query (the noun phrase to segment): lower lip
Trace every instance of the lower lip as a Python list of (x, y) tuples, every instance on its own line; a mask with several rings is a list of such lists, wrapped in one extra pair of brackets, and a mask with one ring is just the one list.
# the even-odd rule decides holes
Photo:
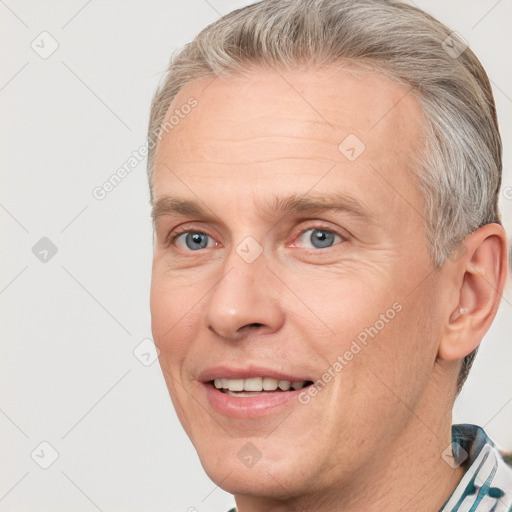
[(231, 396), (218, 390), (210, 383), (203, 383), (209, 404), (217, 412), (224, 415), (243, 419), (259, 417), (277, 412), (277, 409), (282, 408), (293, 403), (299, 405), (298, 396), (302, 390), (279, 391), (248, 397), (241, 397)]

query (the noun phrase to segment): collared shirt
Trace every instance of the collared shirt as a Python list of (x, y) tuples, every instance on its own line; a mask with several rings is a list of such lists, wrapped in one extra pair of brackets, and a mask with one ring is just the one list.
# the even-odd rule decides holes
[(445, 503), (439, 512), (512, 512), (512, 468), (506, 464), (500, 452), (482, 428), (474, 425), (462, 424), (452, 426), (452, 445), (455, 464), (461, 464), (465, 468), (465, 472), (455, 490)]
[[(452, 425), (452, 444), (453, 458), (443, 454), (443, 458), (455, 468), (461, 465), (466, 470), (458, 485), (439, 511), (440, 512), (512, 512), (512, 469), (504, 460), (501, 453), (481, 427), (468, 424)], [(235, 507), (228, 512), (237, 512)]]

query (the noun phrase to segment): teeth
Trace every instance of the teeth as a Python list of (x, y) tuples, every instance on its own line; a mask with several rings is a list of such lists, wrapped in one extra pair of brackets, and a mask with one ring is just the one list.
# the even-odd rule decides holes
[(249, 392), (274, 391), (278, 389), (278, 388), (283, 391), (287, 391), (291, 388), (294, 390), (298, 390), (304, 387), (307, 381), (294, 381), (280, 380), (269, 377), (253, 377), (246, 379), (238, 379), (216, 378), (214, 381), (214, 388), (226, 390), (232, 392), (240, 392), (244, 391)]
[[(228, 383), (228, 387), (229, 391), (243, 391), (244, 389), (244, 380), (242, 379), (227, 379)], [(251, 379), (246, 379), (249, 380)]]
[(263, 379), (263, 390), (269, 391), (273, 391), (277, 389), (279, 381), (276, 379), (267, 377)]
[[(245, 379), (243, 382), (243, 390), (246, 391), (261, 391), (262, 389), (262, 378), (260, 377), (255, 377), (257, 378), (253, 378)], [(234, 390), (230, 387), (230, 392)]]
[(288, 391), (289, 390), (291, 386), (291, 382), (289, 381), (284, 380), (280, 380), (278, 383), (279, 388), (284, 391)]

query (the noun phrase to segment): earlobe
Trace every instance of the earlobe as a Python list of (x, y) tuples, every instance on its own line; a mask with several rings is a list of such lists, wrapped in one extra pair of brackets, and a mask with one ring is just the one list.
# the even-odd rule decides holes
[(451, 313), (446, 327), (444, 336), (439, 347), (438, 358), (448, 361), (452, 361), (460, 359), (472, 351), (477, 347), (481, 340), (474, 336), (468, 336), (468, 331), (471, 331), (471, 310), (467, 307), (463, 307), (459, 304), (455, 310)]
[(460, 286), (458, 290), (456, 306), (449, 312), (444, 331), (444, 335), (439, 346), (438, 358), (450, 361), (461, 359), (477, 348), (491, 324), (499, 306), (508, 275), (508, 251), (506, 235), (501, 225), (495, 224), (486, 224), (467, 237), (464, 242), (467, 249), (460, 261), (455, 264), (454, 272), (461, 273)]

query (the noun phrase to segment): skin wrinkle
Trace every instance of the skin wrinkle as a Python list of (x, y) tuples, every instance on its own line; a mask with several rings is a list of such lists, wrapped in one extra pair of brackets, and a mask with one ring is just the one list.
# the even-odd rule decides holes
[[(376, 220), (367, 207), (363, 207), (357, 200), (350, 196), (330, 193), (317, 198), (310, 194), (308, 198), (298, 196), (294, 194), (286, 198), (276, 197), (267, 200), (265, 205), (259, 213), (262, 218), (281, 215), (281, 221), (283, 212), (287, 214), (323, 213), (342, 212), (355, 221), (367, 222)], [(153, 223), (157, 225), (162, 222), (162, 216), (191, 216), (212, 219), (211, 209), (207, 207), (207, 211), (195, 201), (189, 201), (165, 195), (154, 204), (152, 212)]]
[[(419, 146), (422, 112), (412, 94), (402, 99), (370, 133), (371, 125), (404, 94), (405, 88), (375, 73), (353, 74), (327, 69), (315, 73), (285, 72), (286, 80), (263, 71), (251, 79), (216, 80), (204, 90), (207, 79), (183, 87), (169, 109), (193, 95), (199, 100), (195, 112), (164, 137), (155, 154), (154, 202), (167, 194), (205, 203), (219, 220), (211, 223), (192, 217), (187, 222), (170, 215), (157, 228), (151, 295), (152, 328), (174, 407), (207, 472), (214, 482), (235, 495), (240, 512), (307, 510), (311, 512), (379, 512), (407, 506), (411, 511), (428, 512), (439, 508), (461, 478), (461, 468), (453, 470), (439, 457), (450, 441), (451, 411), (460, 360), (438, 357), (441, 350), (451, 351), (447, 312), (456, 308), (464, 260), (435, 270), (428, 253), (424, 219), (411, 210), (423, 211), (424, 200), (412, 177), (410, 163)], [(197, 375), (210, 365), (265, 365), (289, 374), (319, 376), (349, 347), (352, 340), (398, 300), (403, 308), (309, 405), (296, 404), (275, 414), (249, 420), (226, 417), (213, 410), (206, 401)], [(270, 192), (278, 196), (329, 193), (335, 189), (350, 194), (369, 209), (374, 220), (359, 224), (342, 212), (285, 217), (273, 228), (276, 218), (261, 215)], [(319, 220), (336, 231), (336, 226), (355, 232), (353, 237), (320, 252), (289, 246), (297, 228), (310, 229)], [(163, 244), (164, 234), (179, 224), (197, 225), (221, 244), (196, 254)], [(348, 130), (365, 140), (366, 149), (355, 162), (349, 162), (337, 149)], [(327, 125), (323, 131), (309, 123), (315, 112), (297, 95), (289, 95), (289, 81), (323, 114), (328, 111), (335, 130)], [(260, 257), (248, 265), (235, 250), (246, 236), (253, 236), (264, 248)], [(236, 453), (249, 441), (261, 451), (262, 459), (251, 469), (242, 465)], [(337, 167), (329, 174), (323, 161), (327, 148)], [(296, 144), (297, 132), (312, 144)], [(271, 130), (281, 134), (263, 138)], [(484, 237), (478, 233), (474, 245)], [(386, 180), (372, 170), (370, 163)]]

